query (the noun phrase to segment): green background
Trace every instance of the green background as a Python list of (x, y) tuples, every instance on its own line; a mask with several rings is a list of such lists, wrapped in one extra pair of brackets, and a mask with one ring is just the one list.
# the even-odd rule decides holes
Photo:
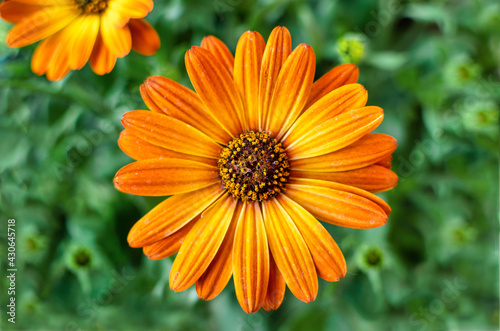
[[(163, 45), (157, 54), (148, 58), (134, 53), (119, 61), (110, 75), (96, 76), (88, 66), (56, 83), (32, 74), (29, 63), (35, 46), (12, 50), (0, 43), (0, 108), (1, 272), (0, 329), (35, 330), (438, 330), (496, 330), (499, 322), (498, 174), (500, 75), (500, 3), (496, 1), (375, 1), (167, 0), (155, 2), (155, 8), (148, 18), (160, 34)], [(129, 248), (125, 239), (131, 226), (162, 199), (126, 195), (115, 190), (111, 181), (117, 169), (132, 161), (117, 147), (121, 115), (126, 111), (145, 108), (138, 87), (149, 75), (163, 75), (191, 87), (184, 65), (184, 52), (210, 34), (220, 37), (234, 53), (238, 37), (248, 29), (258, 31), (266, 38), (276, 25), (285, 25), (291, 32), (294, 47), (303, 42), (313, 46), (317, 59), (317, 77), (345, 61), (356, 61), (360, 68), (360, 81), (369, 91), (369, 104), (383, 107), (386, 118), (377, 131), (397, 137), (399, 147), (394, 154), (393, 170), (401, 177), (397, 188), (382, 194), (394, 210), (387, 225), (379, 229), (359, 230), (326, 225), (347, 257), (348, 275), (337, 284), (321, 281), (317, 300), (309, 304), (301, 303), (288, 290), (280, 310), (246, 315), (236, 301), (232, 282), (217, 298), (209, 302), (198, 300), (194, 288), (178, 294), (168, 290), (168, 275), (173, 260), (148, 261), (139, 249)], [(7, 249), (6, 228), (9, 217), (17, 220), (17, 324), (8, 323), (5, 311), (8, 281), (5, 277)], [(0, 37), (3, 41), (11, 24), (0, 22)]]

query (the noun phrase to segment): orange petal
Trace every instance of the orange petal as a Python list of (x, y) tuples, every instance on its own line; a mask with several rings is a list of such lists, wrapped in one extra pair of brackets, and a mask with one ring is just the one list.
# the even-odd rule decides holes
[(221, 144), (227, 144), (231, 137), (214, 119), (205, 109), (205, 107), (196, 93), (170, 79), (159, 76), (148, 77), (143, 85), (148, 95), (154, 103), (161, 111), (198, 129)]
[(141, 84), (143, 85), (140, 85), (140, 93), (142, 98), (144, 102), (151, 111), (158, 113), (163, 113), (163, 112), (157, 104), (156, 106), (156, 104), (149, 95), (145, 84)]
[(203, 274), (196, 282), (196, 290), (199, 298), (206, 300), (211, 300), (221, 293), (228, 283), (233, 272), (233, 247), (235, 231), (242, 208), (242, 204), (240, 202), (237, 206), (227, 232), (221, 245), (216, 255), (205, 272)]
[(13, 1), (7, 1), (0, 4), (0, 18), (8, 22), (16, 24), (21, 22), (22, 20), (26, 19), (35, 14), (39, 11), (45, 9), (41, 5), (21, 3)]
[(391, 169), (392, 165), (392, 161), (393, 159), (392, 155), (388, 155), (383, 158), (374, 164), (382, 166), (388, 169)]
[(170, 274), (170, 288), (175, 291), (182, 291), (194, 284), (207, 269), (210, 264), (217, 253), (223, 241), (232, 219), (238, 201), (227, 194), (225, 194), (211, 207), (203, 213), (200, 219), (186, 237), (184, 242), (181, 247), (173, 264)]
[(219, 63), (223, 65), (231, 75), (233, 74), (234, 58), (231, 52), (225, 44), (219, 39), (213, 36), (208, 36), (203, 39), (201, 43), (201, 47), (209, 51)]
[(261, 308), (266, 297), (268, 285), (269, 273), (269, 251), (264, 223), (261, 210), (258, 203), (245, 203), (237, 226), (234, 240), (233, 255), (233, 266), (234, 282), (237, 299), (245, 312), (249, 313), (256, 312)]
[[(381, 226), (385, 224), (388, 217), (385, 211), (377, 204), (371, 200), (361, 195), (354, 194), (348, 191), (339, 190), (328, 187), (323, 187), (332, 182), (316, 181), (326, 183), (322, 186), (311, 186), (316, 183), (312, 180), (299, 182), (299, 184), (292, 179), (287, 184), (284, 193), (290, 198), (301, 205), (317, 218), (325, 222), (345, 227), (354, 228), (373, 228)], [(337, 183), (333, 183), (333, 187)]]
[(117, 58), (109, 48), (104, 44), (101, 33), (99, 33), (96, 40), (90, 59), (90, 63), (92, 68), (95, 73), (99, 75), (103, 75), (111, 72), (114, 67), (116, 63)]
[(328, 181), (312, 179), (294, 177), (289, 179), (289, 183), (295, 184), (311, 186), (315, 186), (327, 188), (335, 190), (347, 192), (356, 195), (358, 195), (375, 203), (386, 213), (387, 217), (390, 215), (391, 209), (389, 205), (380, 197), (374, 194), (369, 192), (355, 187), (342, 184)]
[(116, 0), (112, 1), (109, 1), (108, 6), (108, 11), (112, 12), (117, 11), (121, 16), (129, 18), (141, 18), (145, 17), (148, 13), (152, 11), (154, 5), (152, 0)]
[(356, 187), (371, 192), (381, 192), (386, 191), (396, 186), (398, 181), (398, 176), (390, 170), (384, 167), (376, 165), (372, 165), (370, 166), (349, 171), (337, 172), (310, 172), (306, 171), (296, 172), (292, 171), (290, 176), (293, 177), (317, 179), (319, 180), (330, 181)]
[(54, 55), (59, 47), (61, 40), (62, 33), (60, 31), (49, 37), (40, 43), (34, 52), (31, 63), (31, 68), (34, 73), (38, 75), (42, 75), (46, 73)]
[(128, 112), (123, 115), (122, 122), (125, 128), (129, 129), (131, 133), (154, 145), (166, 148), (175, 151), (187, 154), (218, 159), (221, 150), (220, 146), (207, 136), (198, 130), (183, 122), (169, 116), (148, 111), (138, 110)]
[(264, 129), (266, 119), (267, 119), (273, 93), (278, 76), (283, 65), (291, 52), (291, 37), (287, 28), (283, 27), (275, 27), (268, 39), (265, 50), (263, 55), (259, 81), (259, 126), (260, 130)]
[(28, 5), (50, 6), (60, 6), (73, 5), (74, 7), (74, 1), (72, 0), (8, 0), (8, 2), (15, 2)]
[(289, 163), (292, 170), (318, 172), (332, 172), (352, 170), (368, 166), (386, 158), (396, 149), (397, 143), (395, 139), (388, 135), (375, 133), (365, 135), (365, 136), (352, 144), (334, 152), (310, 158), (294, 160)]
[(381, 108), (373, 106), (355, 109), (339, 115), (317, 126), (287, 147), (287, 152), (291, 160), (306, 158), (322, 155), (336, 151), (355, 142), (374, 129), (382, 122), (384, 116)]
[(55, 6), (53, 7), (47, 7), (39, 11), (22, 21), (11, 29), (6, 38), (6, 42), (9, 47), (22, 47), (36, 42), (46, 38), (61, 30), (74, 20), (81, 12), (73, 6)]
[(128, 25), (130, 30), (132, 41), (132, 49), (136, 52), (140, 54), (149, 56), (156, 53), (160, 47), (160, 39), (158, 34), (154, 28), (146, 21), (142, 19), (131, 19)]
[(297, 203), (282, 194), (277, 197), (277, 199), (283, 208), (284, 208), (299, 230), (307, 245), (315, 263), (318, 276), (328, 281), (337, 281), (346, 275), (346, 263), (343, 254), (327, 230), (319, 223), (315, 217)]
[(359, 70), (354, 64), (342, 64), (332, 69), (327, 73), (317, 80), (314, 84), (310, 93), (306, 108), (310, 107), (312, 105), (317, 101), (332, 91), (344, 85), (358, 82)]
[(315, 300), (318, 289), (318, 280), (315, 265), (308, 248), (302, 236), (293, 221), (275, 198), (262, 202), (264, 221), (269, 242), (269, 246), (274, 259), (290, 290), (297, 298), (307, 303)]
[(353, 109), (364, 107), (368, 97), (367, 92), (362, 85), (356, 84), (349, 84), (331, 92), (313, 105), (302, 114), (293, 125), (283, 139), (284, 146), (288, 146), (319, 125), (343, 112), (347, 112)]
[(274, 310), (278, 309), (282, 302), (284, 298), (286, 288), (286, 284), (285, 280), (282, 275), (275, 263), (271, 253), (270, 255), (270, 265), (269, 282), (266, 296), (265, 300), (263, 304), (263, 308), (267, 311)]
[(136, 195), (151, 196), (164, 196), (194, 191), (211, 185), (220, 182), (219, 170), (213, 166), (189, 160), (164, 158), (166, 159), (154, 159), (137, 161), (127, 165), (120, 169), (115, 176), (114, 180), (115, 188), (122, 192)]
[(185, 59), (188, 74), (195, 89), (207, 110), (218, 123), (233, 137), (242, 133), (245, 126), (244, 121), (243, 105), (236, 86), (227, 70), (225, 70), (221, 63), (208, 51), (202, 48), (193, 46), (186, 54)]
[(311, 46), (305, 44), (301, 44), (291, 53), (281, 69), (275, 85), (269, 111), (267, 112), (266, 129), (274, 136), (280, 139), (298, 117), (305, 105), (313, 83), (315, 70), (315, 57), (314, 52)]
[(234, 80), (238, 88), (244, 105), (245, 111), (246, 122), (249, 128), (253, 130), (259, 130), (259, 101), (259, 81), (262, 58), (265, 46), (265, 41), (259, 33), (255, 32), (247, 31), (241, 37), (238, 43), (235, 56), (234, 75)]
[(71, 51), (69, 54), (69, 64), (71, 68), (77, 70), (82, 68), (87, 63), (92, 52), (99, 32), (100, 22), (100, 17), (97, 15), (81, 15), (76, 19), (67, 27), (64, 29), (69, 29), (73, 35), (71, 42)]
[(61, 57), (54, 57), (54, 60), (50, 63), (52, 64), (48, 67), (46, 75), (47, 75), (47, 79), (51, 81), (57, 81), (63, 79), (71, 70), (71, 69), (68, 62), (68, 56), (66, 55), (61, 54), (60, 53)]
[(143, 247), (143, 252), (149, 259), (154, 260), (158, 260), (166, 258), (178, 252), (186, 236), (191, 229), (194, 225), (198, 219), (195, 219), (190, 221), (176, 232), (163, 239), (152, 244)]
[(131, 247), (142, 247), (150, 245), (163, 239), (171, 236), (184, 227), (209, 206), (224, 192), (218, 183), (197, 191), (182, 194), (178, 194), (166, 199), (155, 207), (138, 221), (135, 224), (130, 231), (127, 238), (128, 242)]
[(115, 20), (112, 16), (112, 10), (107, 10), (101, 17), (101, 26), (100, 33), (102, 37), (104, 43), (110, 52), (117, 58), (121, 58), (129, 54), (132, 46), (132, 39), (130, 29), (128, 25), (125, 25), (121, 27), (117, 27)]
[(136, 160), (140, 160), (164, 158), (172, 158), (190, 160), (195, 161), (214, 166), (215, 168), (217, 165), (217, 160), (196, 156), (174, 151), (158, 146), (152, 144), (142, 139), (129, 130), (123, 130), (120, 135), (118, 142), (119, 147), (129, 156)]
[(50, 64), (47, 66), (46, 71), (47, 79), (53, 81), (59, 80), (63, 78), (70, 72), (71, 68), (69, 64), (69, 58), (72, 51), (72, 43), (74, 36), (72, 29), (65, 28), (58, 33), (58, 44), (54, 50), (50, 57)]

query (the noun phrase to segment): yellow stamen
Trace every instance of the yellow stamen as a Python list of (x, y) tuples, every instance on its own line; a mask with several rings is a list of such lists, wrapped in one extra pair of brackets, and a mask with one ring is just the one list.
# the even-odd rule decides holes
[(74, 0), (75, 3), (82, 12), (82, 13), (87, 14), (96, 14), (101, 13), (107, 8), (108, 4), (107, 5), (108, 0)]
[(223, 185), (234, 198), (244, 201), (259, 201), (266, 200), (277, 195), (282, 189), (287, 181), (289, 174), (289, 168), (288, 157), (281, 144), (277, 140), (270, 137), (267, 133), (250, 131), (237, 137), (230, 141), (222, 151), (218, 161), (218, 165)]

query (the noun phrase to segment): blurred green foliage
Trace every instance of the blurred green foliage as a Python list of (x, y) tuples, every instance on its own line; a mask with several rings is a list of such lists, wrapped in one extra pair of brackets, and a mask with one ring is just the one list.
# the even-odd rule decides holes
[[(500, 4), (494, 0), (407, 1), (255, 0), (156, 0), (154, 11), (147, 18), (160, 33), (163, 48), (152, 58), (133, 54), (119, 61), (111, 74), (98, 77), (87, 67), (54, 84), (31, 73), (29, 62), (35, 46), (12, 50), (0, 42), (0, 147), (1, 233), (5, 236), (8, 217), (17, 219), (17, 324), (7, 323), (5, 313), (7, 278), (1, 276), (1, 329), (26, 330), (283, 330), (497, 330), (499, 322), (498, 172), (500, 76)], [(121, 194), (111, 185), (114, 172), (131, 161), (117, 146), (121, 115), (129, 110), (146, 108), (140, 99), (139, 86), (148, 75), (164, 75), (191, 87), (183, 61), (185, 51), (210, 33), (220, 38), (234, 51), (239, 36), (246, 30), (257, 30), (266, 38), (277, 24), (289, 27), (294, 44), (311, 43), (317, 55), (317, 77), (344, 61), (356, 61), (360, 68), (360, 81), (369, 91), (369, 104), (384, 107), (386, 117), (378, 131), (396, 136), (399, 146), (394, 155), (393, 168), (401, 179), (397, 188), (382, 195), (394, 209), (386, 227), (369, 230), (355, 230), (326, 225), (347, 257), (348, 275), (338, 283), (321, 282), (317, 301), (305, 305), (288, 292), (280, 310), (246, 315), (237, 304), (232, 285), (211, 302), (198, 301), (194, 288), (175, 294), (168, 289), (168, 276), (172, 260), (150, 261), (127, 245), (126, 237), (131, 225), (161, 200)], [(0, 275), (5, 275), (6, 236), (1, 237), (2, 265)], [(0, 36), (2, 40), (11, 25), (0, 22)]]

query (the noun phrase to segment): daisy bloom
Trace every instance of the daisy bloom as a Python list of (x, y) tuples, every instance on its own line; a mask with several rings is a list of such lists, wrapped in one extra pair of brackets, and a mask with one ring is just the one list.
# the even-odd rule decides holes
[(149, 55), (155, 54), (161, 44), (158, 35), (152, 26), (143, 19), (153, 8), (153, 0), (7, 0), (0, 4), (0, 18), (15, 24), (6, 37), (6, 44), (11, 47), (22, 47), (43, 40), (34, 52), (31, 63), (31, 67), (34, 73), (41, 75), (46, 74), (49, 80), (58, 80), (63, 78), (72, 70), (79, 70), (90, 60), (90, 65), (95, 73), (101, 75), (108, 73), (113, 69), (117, 59), (125, 56), (133, 49), (140, 54)]
[(315, 55), (310, 45), (301, 44), (292, 51), (289, 31), (281, 26), (273, 30), (266, 44), (260, 33), (247, 31), (239, 40), (234, 57), (225, 45), (215, 37), (206, 37), (200, 47), (192, 47), (185, 55), (187, 71), (196, 92), (164, 77), (149, 77), (141, 87), (141, 94), (150, 111), (138, 110), (126, 113), (121, 120), (125, 128), (119, 139), (120, 148), (136, 161), (120, 169), (114, 178), (115, 188), (126, 193), (148, 196), (172, 196), (155, 207), (134, 225), (127, 238), (131, 247), (141, 247), (149, 259), (161, 259), (177, 253), (170, 275), (170, 289), (183, 292), (195, 283), (198, 296), (206, 301), (215, 298), (233, 277), (237, 300), (247, 313), (278, 308), (283, 300), (286, 285), (299, 300), (310, 302), (316, 299), (318, 289), (318, 277), (335, 282), (346, 275), (346, 264), (340, 249), (319, 220), (340, 226), (354, 228), (374, 228), (385, 224), (391, 208), (373, 192), (385, 191), (397, 185), (397, 177), (390, 169), (392, 152), (396, 149), (396, 140), (388, 135), (371, 133), (383, 120), (383, 110), (375, 106), (365, 106), (368, 92), (357, 82), (358, 70), (353, 64), (339, 65), (314, 83)]

